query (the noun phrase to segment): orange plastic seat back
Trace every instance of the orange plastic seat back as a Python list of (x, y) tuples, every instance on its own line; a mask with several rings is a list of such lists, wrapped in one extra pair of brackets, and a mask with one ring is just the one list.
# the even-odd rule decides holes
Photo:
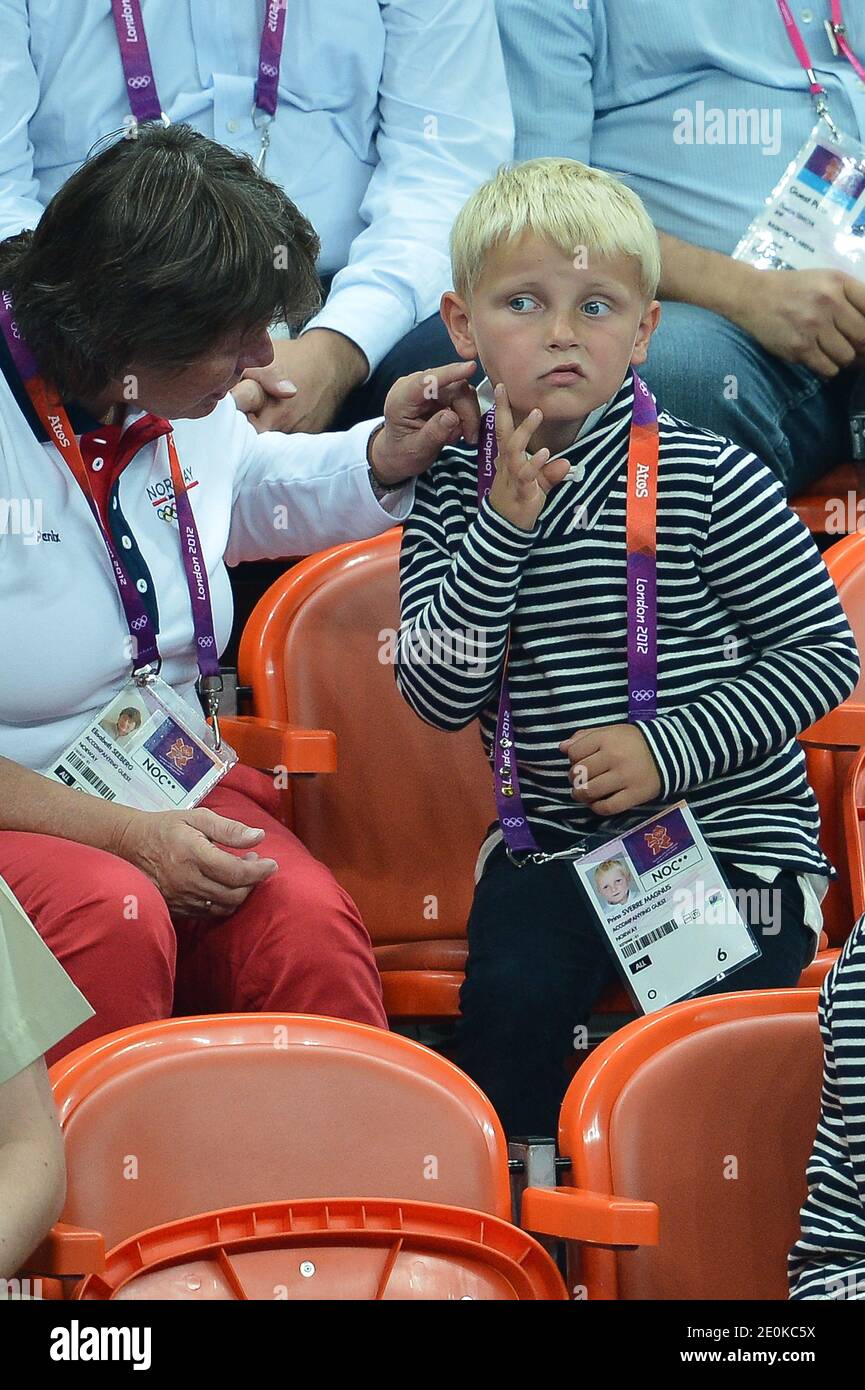
[[(856, 688), (846, 703), (860, 707), (865, 713), (865, 532), (860, 531), (846, 537), (829, 548), (823, 556), (835, 584), (863, 661), (863, 669)], [(863, 721), (862, 735), (858, 742), (865, 744), (865, 721)]]
[(582, 1276), (590, 1298), (655, 1299), (786, 1300), (786, 1255), (799, 1233), (798, 1214), (806, 1193), (805, 1168), (816, 1130), (822, 1077), (822, 1047), (817, 1023), (817, 990), (777, 990), (718, 996), (679, 1004), (626, 1026), (588, 1058), (570, 1086), (560, 1118), (560, 1147), (572, 1160), (571, 1185), (659, 1204), (660, 1245), (617, 1252), (586, 1248), (582, 1253)]
[(418, 1044), (377, 1029), (333, 1019), (276, 1014), (182, 1018), (123, 1030), (70, 1053), (52, 1068), (51, 1076), (64, 1134), (69, 1190), (62, 1221), (104, 1233), (108, 1249), (131, 1235), (178, 1218), (225, 1207), (303, 1197), (391, 1197), (456, 1205), (509, 1218), (510, 1204), (505, 1139), (491, 1105), (474, 1084), (447, 1061)]
[(819, 747), (809, 744), (810, 732), (801, 739), (804, 747), (808, 780), (817, 798), (821, 819), (820, 844), (839, 876), (831, 881), (822, 903), (823, 928), (831, 945), (841, 946), (849, 935), (855, 920), (851, 884), (851, 870), (859, 878), (850, 855), (847, 840), (849, 816), (844, 804), (853, 795), (847, 783), (850, 769), (856, 755), (854, 749)]
[(567, 1300), (566, 1288), (552, 1260), (535, 1239), (514, 1226), (486, 1214), (428, 1203), (337, 1198), (327, 1201), (284, 1202), (203, 1214), (148, 1231), (120, 1245), (109, 1256), (105, 1272), (86, 1279), (76, 1294), (82, 1299), (221, 1301), (245, 1299), (300, 1301)]
[(241, 680), (253, 687), (256, 714), (337, 732), (339, 765), (337, 774), (292, 782), (292, 828), (313, 854), (325, 863), (355, 900), (375, 944), (464, 936), (472, 894), (474, 861), (486, 826), (496, 818), (491, 777), (475, 723), (456, 734), (428, 727), (406, 704), (396, 687), (394, 671), (395, 638), (399, 627), (398, 568), (399, 532), (395, 530), (372, 541), (337, 547), (298, 565), (268, 591), (246, 628), (240, 655)]

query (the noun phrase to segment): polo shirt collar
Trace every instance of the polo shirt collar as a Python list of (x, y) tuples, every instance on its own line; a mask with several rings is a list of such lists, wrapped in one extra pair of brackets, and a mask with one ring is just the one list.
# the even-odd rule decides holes
[[(596, 408), (588, 415), (570, 443), (558, 452), (557, 456), (567, 453), (577, 442), (590, 433), (597, 427), (609, 407), (622, 393), (623, 389), (631, 385), (631, 373), (629, 368), (626, 378), (609, 399)], [(495, 403), (492, 383), (486, 376), (476, 389), (479, 406), (482, 414), (490, 410)]]

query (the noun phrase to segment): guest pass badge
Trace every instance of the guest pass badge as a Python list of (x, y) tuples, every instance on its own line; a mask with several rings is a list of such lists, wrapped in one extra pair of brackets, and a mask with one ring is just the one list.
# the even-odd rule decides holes
[(840, 131), (830, 135), (826, 122), (820, 120), (733, 252), (733, 257), (763, 269), (798, 270), (820, 268), (839, 269), (865, 282), (865, 145)]
[(140, 810), (188, 809), (197, 805), (238, 760), (235, 752), (224, 740), (216, 751), (213, 735), (205, 720), (159, 677), (151, 674), (130, 679), (121, 691), (63, 752), (45, 776), (75, 789)]
[(646, 1014), (695, 995), (762, 955), (753, 934), (738, 912), (735, 901), (686, 803), (682, 801), (615, 840), (611, 840), (571, 864), (581, 889), (604, 932), (624, 982), (638, 1007)]

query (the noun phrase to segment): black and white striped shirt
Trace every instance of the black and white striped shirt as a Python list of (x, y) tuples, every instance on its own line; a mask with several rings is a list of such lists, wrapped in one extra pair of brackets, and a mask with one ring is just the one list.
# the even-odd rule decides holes
[(827, 571), (806, 529), (788, 508), (780, 485), (768, 469), (740, 447), (661, 412), (657, 516), (658, 610), (658, 718), (639, 723), (660, 771), (659, 800), (602, 820), (570, 796), (569, 763), (557, 746), (578, 729), (627, 721), (626, 474), (633, 391), (630, 373), (599, 419), (592, 419), (566, 454), (572, 466), (570, 477), (551, 492), (534, 530), (522, 531), (477, 500), (475, 449), (450, 447), (418, 482), (415, 506), (405, 527), (401, 556), (401, 628), (396, 677), (402, 693), (420, 717), (439, 728), (457, 730), (479, 716), (484, 746), (491, 751), (507, 636), (511, 634), (509, 674), (521, 790), (531, 824), (575, 831), (606, 830), (616, 836), (679, 798), (686, 797), (711, 847), (720, 856), (741, 863), (828, 874), (828, 865), (818, 846), (819, 816), (795, 736), (850, 695), (859, 674), (855, 642)]
[(824, 1048), (824, 1068), (820, 1115), (814, 1146), (807, 1168), (808, 1196), (801, 1212), (801, 1236), (790, 1253), (789, 1272), (792, 1299), (865, 1299), (865, 918), (860, 918), (821, 991), (819, 1015)]

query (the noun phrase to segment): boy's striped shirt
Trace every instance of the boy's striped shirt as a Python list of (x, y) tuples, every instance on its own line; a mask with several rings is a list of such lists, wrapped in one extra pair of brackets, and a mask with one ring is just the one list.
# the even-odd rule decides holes
[(791, 1252), (789, 1262), (791, 1299), (865, 1299), (865, 918), (860, 918), (821, 991), (819, 1013), (824, 1049), (824, 1068), (820, 1116), (814, 1145), (807, 1169), (808, 1196), (801, 1212), (801, 1235)]
[(628, 446), (633, 390), (630, 374), (599, 419), (594, 417), (565, 455), (573, 465), (569, 478), (551, 492), (533, 532), (524, 532), (499, 516), (487, 501), (478, 509), (475, 449), (450, 447), (418, 482), (415, 507), (405, 527), (401, 557), (401, 628), (396, 678), (403, 695), (422, 718), (441, 729), (459, 729), (478, 717), (488, 755), (494, 732), (506, 641), (511, 633), (509, 676), (521, 788), (529, 820), (537, 826), (619, 833), (685, 796), (714, 852), (739, 863), (827, 874), (828, 864), (817, 845), (818, 813), (795, 736), (851, 694), (860, 670), (855, 643), (829, 575), (807, 531), (788, 508), (780, 485), (768, 469), (737, 445), (659, 412), (658, 529), (658, 719), (639, 722), (658, 765), (662, 785), (658, 801), (603, 820), (570, 797), (569, 763), (557, 746), (578, 729), (627, 721), (627, 665), (625, 504)]

